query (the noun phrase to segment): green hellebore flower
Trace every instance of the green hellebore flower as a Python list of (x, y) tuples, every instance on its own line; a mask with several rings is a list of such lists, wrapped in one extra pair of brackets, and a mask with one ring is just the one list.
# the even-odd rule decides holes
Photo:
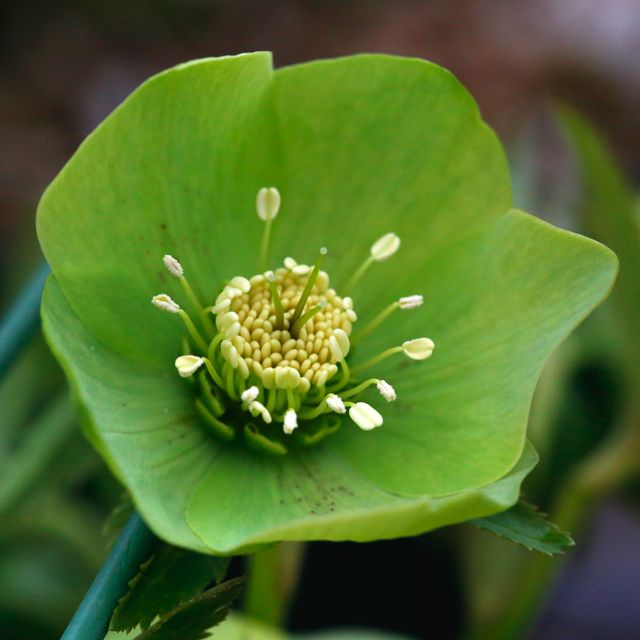
[(267, 53), (189, 62), (156, 76), (139, 88), (87, 139), (45, 193), (38, 211), (38, 234), (52, 271), (43, 300), (44, 329), (82, 408), (87, 435), (128, 491), (154, 532), (171, 543), (205, 552), (229, 553), (280, 540), (369, 540), (409, 535), (503, 510), (518, 500), (519, 484), (537, 460), (525, 437), (528, 410), (536, 381), (547, 355), (607, 293), (617, 272), (615, 256), (598, 243), (553, 227), (511, 207), (509, 176), (502, 149), (463, 87), (445, 70), (420, 60), (370, 54), (273, 70)]

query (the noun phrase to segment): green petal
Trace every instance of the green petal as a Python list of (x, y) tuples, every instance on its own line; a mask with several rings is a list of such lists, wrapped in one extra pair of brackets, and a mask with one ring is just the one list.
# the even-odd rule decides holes
[(255, 194), (260, 187), (274, 179), (262, 158), (269, 158), (271, 142), (263, 137), (270, 111), (265, 103), (272, 73), (270, 54), (251, 54), (242, 56), (199, 61), (179, 66), (147, 81), (89, 136), (44, 194), (38, 209), (38, 233), (45, 254), (75, 314), (102, 342), (130, 358), (164, 364), (174, 356), (184, 330), (179, 320), (151, 307), (150, 297), (164, 291), (182, 303), (180, 284), (167, 273), (161, 262), (163, 254), (171, 253), (181, 261), (194, 288), (211, 302), (227, 277), (246, 270), (245, 256), (254, 254), (262, 230), (255, 215)]
[(456, 246), (424, 275), (414, 275), (415, 284), (422, 282), (427, 299), (419, 311), (398, 312), (403, 321), (393, 324), (374, 341), (380, 349), (413, 336), (428, 334), (437, 344), (431, 360), (416, 363), (399, 356), (371, 372), (391, 382), (398, 392), (398, 402), (387, 404), (370, 394), (385, 417), (384, 425), (363, 437), (356, 429), (343, 429), (335, 439), (344, 460), (360, 473), (396, 493), (442, 495), (495, 480), (505, 474), (517, 460), (524, 443), (530, 403), (542, 365), (556, 345), (601, 301), (611, 287), (618, 266), (614, 254), (594, 241), (558, 229), (524, 213), (513, 211), (500, 220), (489, 232)]
[(413, 535), (475, 517), (480, 513), (489, 514), (508, 508), (518, 499), (520, 483), (537, 462), (537, 456), (530, 446), (526, 447), (520, 461), (506, 477), (490, 485), (439, 498), (428, 497), (408, 498), (390, 493), (354, 473), (332, 454), (331, 446), (320, 446), (278, 459), (268, 458), (245, 451), (228, 449), (215, 460), (208, 475), (202, 479), (187, 507), (186, 520), (195, 533), (218, 553), (235, 553), (258, 544), (282, 540), (339, 540), (367, 541)]
[(114, 473), (128, 488), (137, 507), (152, 529), (161, 537), (169, 542), (197, 550), (206, 550), (206, 546), (186, 526), (183, 515), (187, 500), (195, 485), (207, 471), (216, 453), (217, 441), (206, 433), (195, 414), (193, 398), (185, 391), (186, 387), (172, 370), (162, 373), (131, 363), (109, 351), (89, 334), (72, 311), (55, 278), (49, 277), (43, 298), (43, 328), (48, 341), (64, 367), (75, 395), (83, 410), (92, 442), (103, 455)]

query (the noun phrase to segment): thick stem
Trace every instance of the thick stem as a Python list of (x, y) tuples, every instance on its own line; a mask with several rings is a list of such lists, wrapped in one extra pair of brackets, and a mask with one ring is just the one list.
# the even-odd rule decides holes
[(302, 543), (285, 542), (258, 552), (248, 557), (249, 569), (249, 579), (245, 591), (244, 608), (247, 615), (276, 627), (282, 627), (286, 620), (291, 602), (300, 576), (304, 554), (304, 547)]
[(134, 513), (123, 530), (60, 640), (102, 640), (107, 632), (111, 616), (119, 598), (127, 591), (129, 582), (139, 570), (139, 566), (147, 559), (153, 550), (156, 539), (137, 513)]

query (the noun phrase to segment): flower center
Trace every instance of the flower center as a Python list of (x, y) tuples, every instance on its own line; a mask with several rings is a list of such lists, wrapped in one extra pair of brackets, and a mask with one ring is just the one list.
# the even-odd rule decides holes
[[(180, 316), (187, 330), (182, 354), (174, 362), (179, 374), (186, 379), (196, 374), (199, 383), (195, 405), (205, 424), (217, 436), (229, 442), (242, 432), (246, 441), (255, 448), (273, 454), (285, 454), (293, 442), (310, 445), (335, 432), (342, 424), (341, 414), (347, 414), (365, 432), (381, 425), (384, 419), (375, 408), (357, 399), (373, 384), (385, 400), (390, 402), (396, 399), (396, 392), (388, 382), (375, 378), (362, 378), (361, 374), (384, 359), (400, 352), (417, 361), (431, 356), (434, 344), (427, 338), (418, 338), (388, 349), (351, 369), (346, 361), (353, 342), (361, 341), (397, 310), (413, 309), (422, 305), (422, 296), (416, 295), (400, 298), (378, 313), (352, 337), (353, 325), (357, 320), (352, 297), (342, 297), (331, 287), (328, 274), (321, 269), (327, 250), (321, 248), (314, 266), (299, 264), (291, 257), (285, 258), (283, 267), (257, 274), (248, 279), (240, 274), (231, 278), (211, 306), (205, 307), (189, 285), (179, 262), (169, 254), (162, 259), (168, 271), (179, 280), (192, 308), (198, 314), (195, 320), (167, 294), (156, 295), (152, 301), (157, 308)], [(272, 222), (280, 208), (280, 196), (276, 189), (260, 189), (257, 200), (258, 215), (265, 223), (261, 252), (263, 263), (267, 261)], [(370, 254), (346, 285), (349, 290), (355, 288), (372, 263), (385, 261), (398, 250), (401, 240), (394, 234), (386, 234), (372, 245)]]

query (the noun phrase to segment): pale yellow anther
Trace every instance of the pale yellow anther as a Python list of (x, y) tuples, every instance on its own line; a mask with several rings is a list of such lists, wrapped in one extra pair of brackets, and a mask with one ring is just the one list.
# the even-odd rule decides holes
[(160, 294), (153, 297), (151, 301), (153, 305), (157, 308), (166, 312), (177, 314), (181, 309), (179, 305), (169, 296), (165, 294)]
[(370, 250), (371, 256), (374, 260), (379, 262), (387, 259), (396, 253), (400, 246), (400, 238), (394, 233), (387, 233), (376, 241), (372, 246)]
[(363, 402), (358, 402), (349, 408), (349, 417), (363, 430), (368, 431), (380, 426), (383, 424), (383, 418), (379, 412), (368, 404)]
[(275, 369), (271, 367), (265, 367), (262, 372), (262, 381), (266, 389), (274, 389), (276, 385), (275, 382)]
[(263, 187), (258, 192), (256, 200), (256, 207), (259, 218), (264, 221), (274, 220), (278, 214), (280, 208), (281, 200), (280, 194), (277, 188), (273, 187)]
[(261, 403), (257, 401), (253, 401), (249, 403), (248, 409), (253, 417), (261, 416), (263, 420), (266, 424), (270, 424), (272, 421), (272, 417), (270, 413), (265, 406)]
[(221, 297), (219, 296), (217, 301), (211, 309), (211, 311), (214, 315), (218, 315), (229, 310), (231, 303), (231, 299), (227, 297)]
[(420, 338), (406, 341), (402, 344), (402, 349), (407, 356), (415, 360), (423, 360), (429, 358), (432, 354), (435, 346), (433, 341), (428, 338)]
[(163, 263), (171, 275), (177, 278), (181, 278), (184, 276), (184, 272), (180, 262), (170, 255), (163, 255)]
[(202, 365), (204, 361), (203, 358), (192, 355), (184, 355), (179, 357), (175, 361), (175, 366), (180, 376), (184, 378), (189, 377), (195, 373)]
[(279, 367), (275, 369), (275, 383), (277, 387), (284, 389), (295, 389), (300, 383), (301, 377), (299, 371), (292, 367), (284, 366), (286, 367)]
[(395, 389), (389, 383), (384, 380), (379, 380), (376, 385), (379, 392), (386, 401), (389, 402), (395, 401), (397, 399), (397, 395)]
[(299, 264), (295, 266), (290, 270), (296, 275), (299, 276), (304, 276), (308, 274), (311, 270), (313, 268), (308, 265), (303, 264)]
[(334, 329), (332, 336), (329, 339), (329, 344), (334, 362), (339, 362), (345, 359), (349, 352), (350, 348), (350, 342), (347, 334), (342, 328)]
[(290, 257), (286, 257), (284, 260), (284, 265), (286, 269), (290, 271), (294, 269), (297, 265), (298, 264), (296, 260), (294, 258)]
[(284, 416), (284, 420), (283, 429), (284, 433), (288, 435), (292, 434), (294, 430), (298, 428), (297, 415), (294, 409), (288, 409)]
[(240, 291), (240, 293), (247, 293), (251, 290), (251, 285), (250, 281), (246, 278), (241, 276), (235, 276), (229, 281), (228, 286), (236, 289)]
[(259, 392), (259, 388), (254, 385), (245, 390), (241, 395), (241, 401), (248, 403), (252, 402), (258, 398)]
[(220, 346), (222, 355), (224, 358), (234, 369), (238, 367), (239, 355), (237, 350), (230, 340), (223, 340)]
[(398, 307), (402, 310), (408, 310), (416, 308), (423, 304), (423, 295), (410, 295), (412, 296), (401, 297), (398, 301)]
[(345, 405), (343, 401), (339, 396), (334, 394), (327, 395), (326, 402), (327, 406), (334, 412), (340, 414), (346, 413), (346, 409)]

